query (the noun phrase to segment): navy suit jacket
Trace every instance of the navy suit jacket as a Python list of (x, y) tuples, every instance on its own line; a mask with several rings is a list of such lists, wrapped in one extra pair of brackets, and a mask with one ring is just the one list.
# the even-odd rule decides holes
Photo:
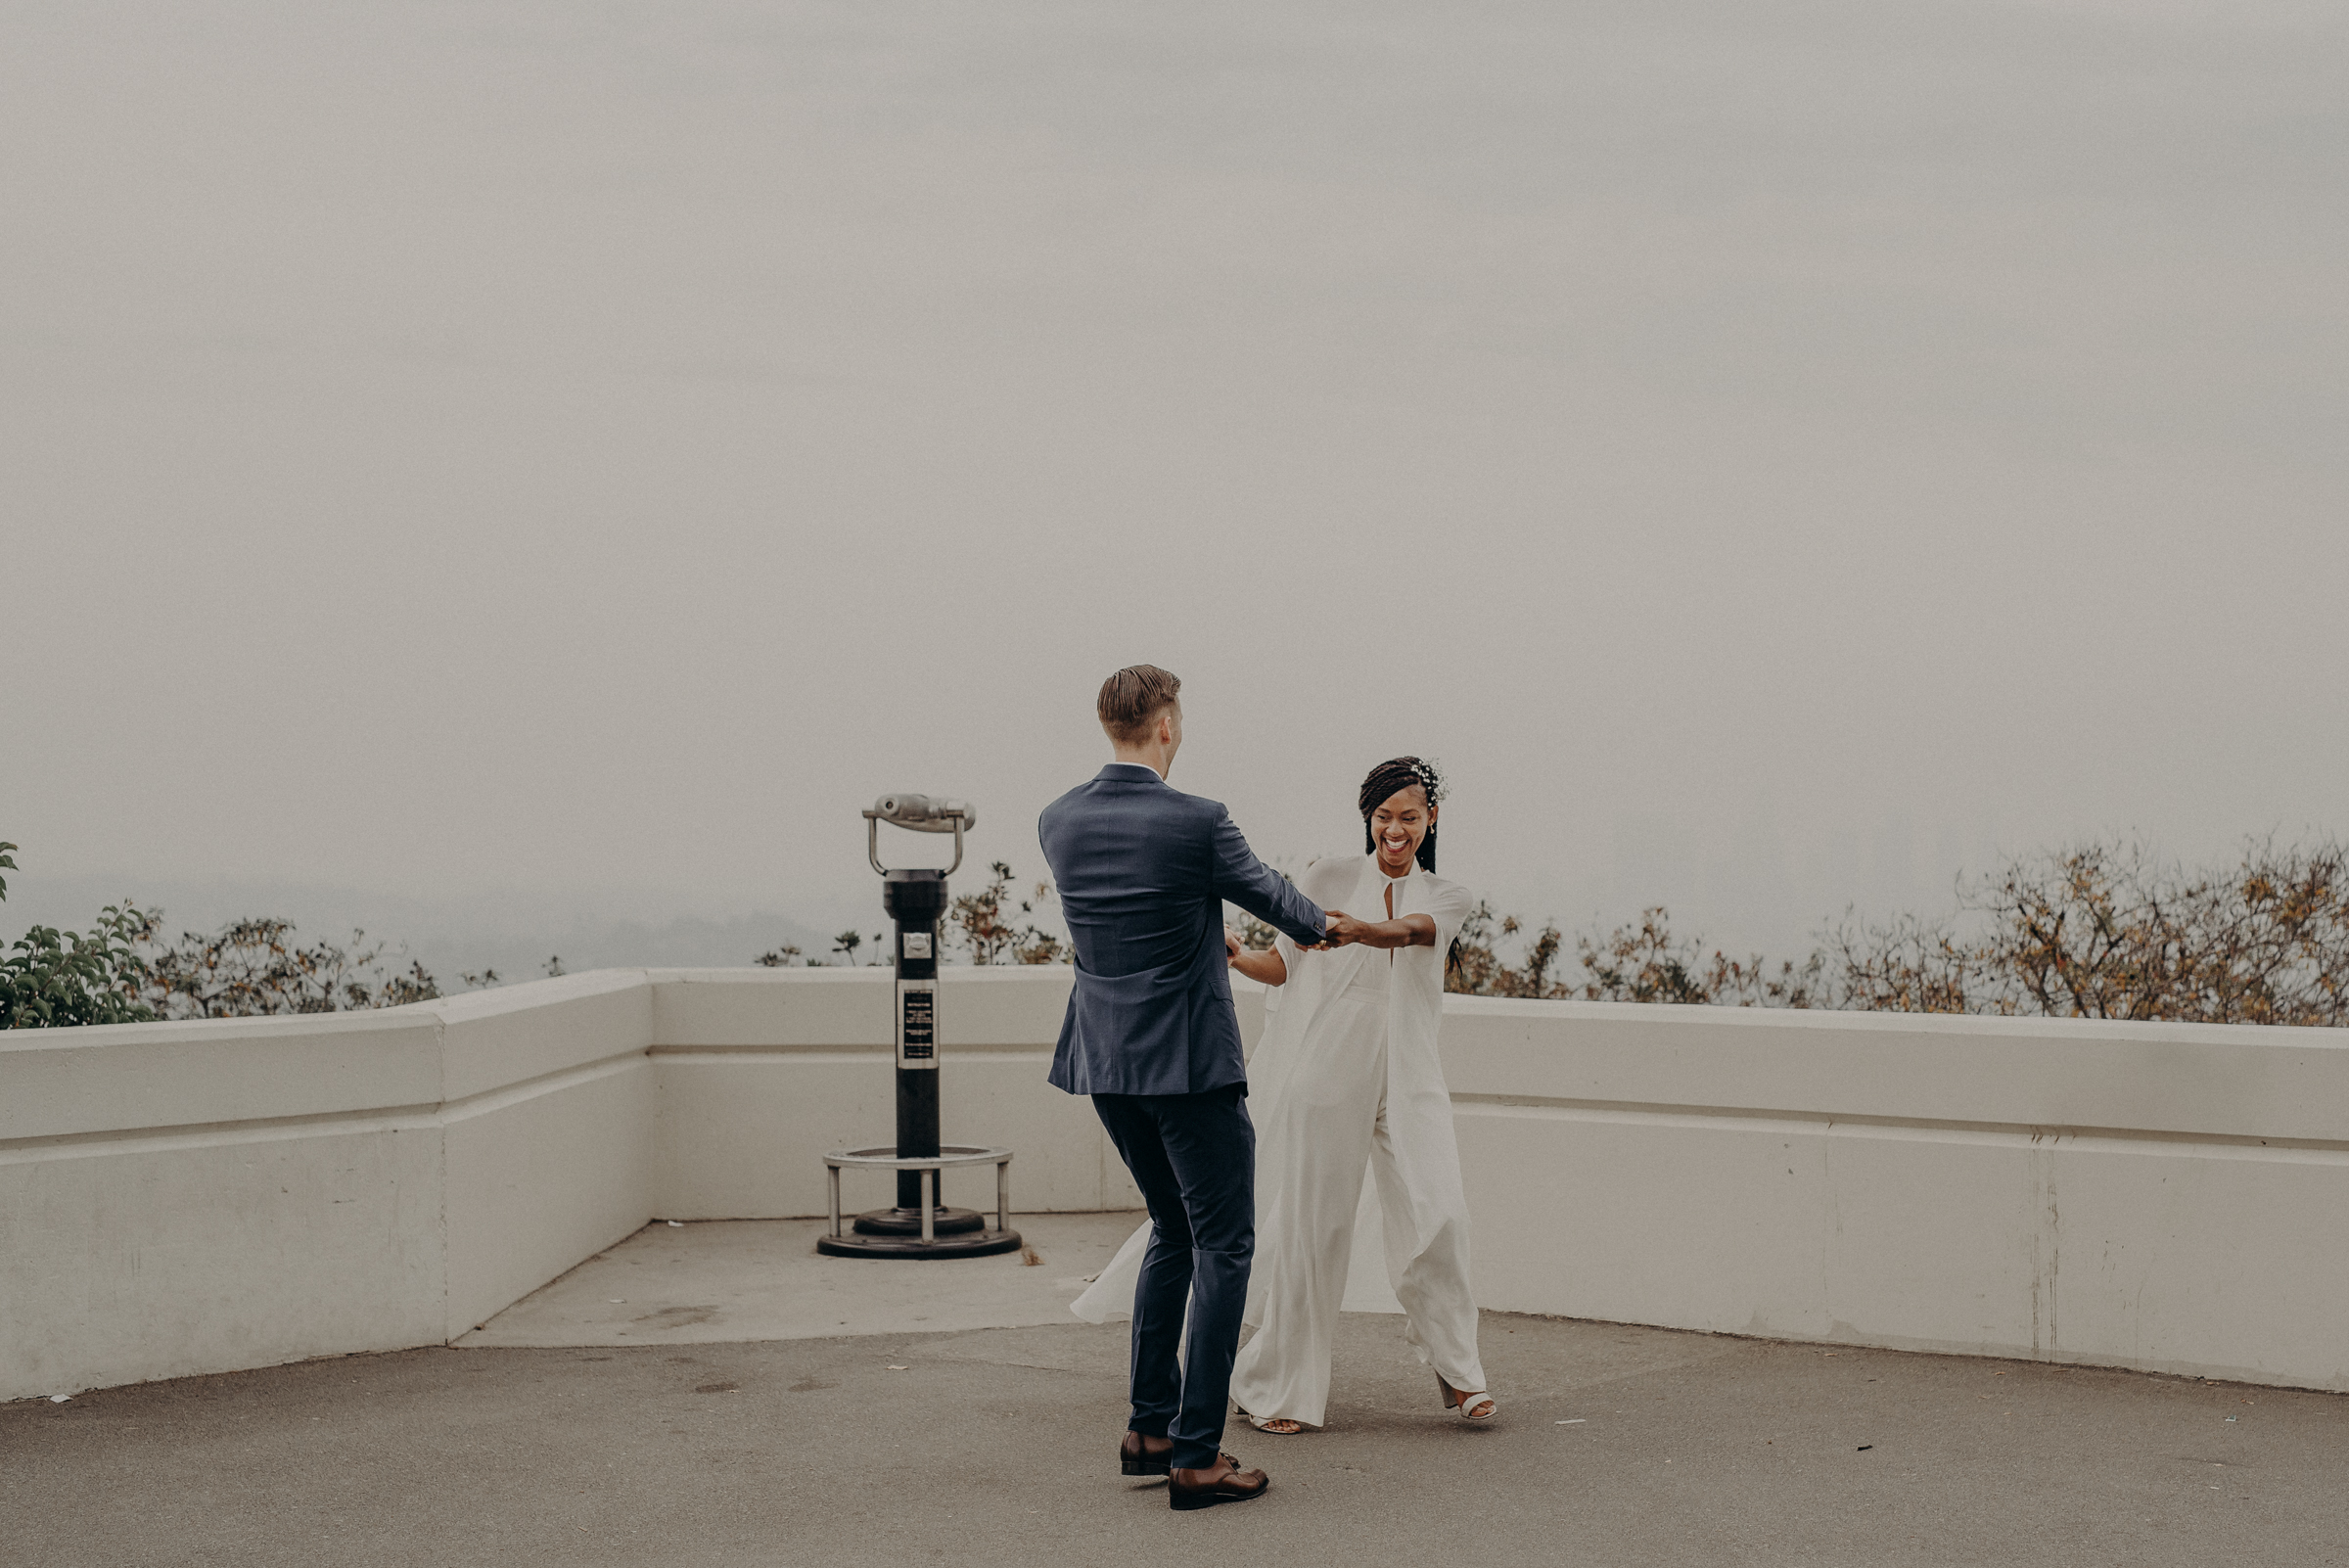
[(1174, 790), (1148, 766), (1116, 762), (1046, 807), (1039, 820), (1039, 840), (1054, 879), (1074, 949), (1076, 976), (1048, 1082), (1072, 1094), (1192, 1094), (1245, 1081), (1245, 1066), (1228, 979), (1221, 905), (1227, 899), (1303, 944), (1318, 943), (1323, 936), (1323, 911), (1253, 854), (1222, 805)]

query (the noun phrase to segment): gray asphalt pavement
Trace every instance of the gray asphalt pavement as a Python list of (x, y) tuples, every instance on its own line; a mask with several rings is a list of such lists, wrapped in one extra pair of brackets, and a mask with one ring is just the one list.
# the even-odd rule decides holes
[(1737, 1340), (1633, 1327), (1487, 1314), (1485, 1355), (1503, 1412), (1489, 1428), (1446, 1417), (1392, 1315), (1345, 1318), (1329, 1431), (1278, 1439), (1235, 1425), (1226, 1443), (1275, 1478), (1263, 1501), (1177, 1516), (1158, 1484), (1119, 1477), (1112, 1451), (1123, 1425), (1125, 1328), (1071, 1323), (917, 1335), (631, 1347), (442, 1349), (334, 1360), (0, 1406), (0, 1561), (50, 1568), (319, 1565), (876, 1565), (1243, 1561), (1272, 1563), (1675, 1564), (2349, 1564), (2349, 1399), (2116, 1372)]

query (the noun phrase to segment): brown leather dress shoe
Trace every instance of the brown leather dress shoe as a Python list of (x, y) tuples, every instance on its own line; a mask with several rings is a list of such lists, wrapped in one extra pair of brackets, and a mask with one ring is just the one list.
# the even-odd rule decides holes
[(1170, 1473), (1172, 1446), (1171, 1440), (1163, 1437), (1151, 1439), (1129, 1430), (1121, 1441), (1120, 1450), (1121, 1474), (1131, 1476), (1164, 1476)]
[(1269, 1489), (1269, 1477), (1260, 1469), (1239, 1470), (1236, 1460), (1227, 1453), (1219, 1455), (1217, 1466), (1206, 1469), (1176, 1469), (1171, 1470), (1168, 1491), (1171, 1507), (1178, 1511), (1196, 1510), (1227, 1502), (1252, 1500), (1263, 1496)]

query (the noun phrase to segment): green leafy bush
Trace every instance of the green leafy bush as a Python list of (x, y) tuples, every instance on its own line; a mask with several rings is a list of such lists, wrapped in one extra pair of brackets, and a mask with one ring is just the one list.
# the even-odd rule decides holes
[[(75, 933), (43, 926), (32, 926), (0, 959), (0, 1029), (56, 1027), (148, 1021), (159, 1015), (140, 998), (148, 973), (136, 945), (146, 929), (146, 916), (134, 906), (108, 906), (91, 932)], [(15, 870), (14, 843), (0, 842), (0, 868)], [(6, 898), (6, 880), (0, 877), (0, 900)]]

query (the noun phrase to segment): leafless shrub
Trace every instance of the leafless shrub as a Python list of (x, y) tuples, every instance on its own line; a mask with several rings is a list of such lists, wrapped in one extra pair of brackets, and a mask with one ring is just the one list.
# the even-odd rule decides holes
[(1603, 936), (1577, 938), (1580, 977), (1548, 978), (1558, 945), (1554, 923), (1534, 934), (1519, 964), (1505, 962), (1497, 945), (1521, 927), (1479, 904), (1447, 962), (1448, 990), (1475, 994), (1893, 1011), (2349, 1026), (2349, 851), (2333, 841), (2280, 848), (2262, 838), (2248, 842), (2234, 867), (2191, 873), (2137, 845), (2095, 843), (2010, 860), (1997, 872), (1959, 883), (1957, 911), (1938, 922), (1908, 914), (1871, 924), (1849, 912), (1805, 961), (1737, 959), (1673, 935), (1662, 906)]
[(164, 944), (157, 936), (161, 911), (142, 911), (137, 939), (145, 968), (144, 1000), (159, 1016), (173, 1019), (320, 1013), (375, 1009), (438, 997), (441, 993), (432, 975), (412, 959), (403, 970), (386, 964), (384, 945), (366, 946), (364, 932), (354, 932), (348, 948), (322, 940), (305, 945), (295, 941), (293, 923), (272, 917), (234, 921), (213, 936), (184, 932), (176, 943)]
[(1951, 921), (1929, 922), (1912, 915), (1901, 915), (1881, 925), (1864, 924), (1848, 911), (1844, 921), (1827, 936), (1825, 949), (1813, 954), (1812, 964), (1829, 967), (1834, 989), (1820, 1005), (1860, 1010), (1922, 1013), (1960, 1013), (1978, 1010), (1971, 1002), (1983, 990), (1979, 953), (1956, 936)]
[(1562, 982), (1558, 990), (1595, 999), (1674, 1003), (1701, 1003), (1715, 1000), (1708, 968), (1695, 944), (1677, 940), (1670, 934), (1666, 908), (1657, 905), (1643, 911), (1637, 924), (1621, 926), (1604, 939), (1577, 938), (1577, 952), (1585, 977), (1582, 983)]
[(1513, 967), (1499, 955), (1500, 940), (1517, 935), (1522, 926), (1515, 916), (1497, 916), (1488, 902), (1480, 900), (1466, 919), (1447, 954), (1446, 990), (1464, 993), (1523, 997), (1542, 997), (1562, 994), (1547, 978), (1562, 944), (1562, 936), (1553, 923), (1546, 923), (1528, 943), (1524, 957)]
[(1013, 873), (1007, 862), (997, 860), (990, 865), (991, 879), (983, 890), (954, 899), (947, 915), (949, 945), (969, 953), (974, 965), (1072, 963), (1074, 953), (1064, 939), (1040, 928), (1029, 916), (1054, 897), (1049, 883), (1036, 883), (1030, 897), (1013, 906)]
[(1523, 960), (1512, 966), (1498, 954), (1498, 943), (1522, 929), (1515, 917), (1497, 917), (1481, 901), (1462, 928), (1447, 962), (1447, 989), (1455, 992), (1543, 998), (1805, 1007), (1818, 1005), (1824, 960), (1818, 953), (1800, 965), (1784, 960), (1773, 975), (1759, 954), (1741, 961), (1671, 934), (1668, 912), (1662, 905), (1643, 910), (1639, 919), (1601, 936), (1582, 935), (1574, 939), (1580, 974), (1551, 977), (1565, 942), (1555, 922), (1546, 922), (1527, 940)]
[(1966, 906), (1987, 917), (1989, 932), (1973, 948), (1990, 1011), (2062, 1016), (2338, 1026), (2349, 1022), (2349, 853), (2337, 843), (2280, 849), (2263, 838), (2247, 843), (2234, 867), (2192, 874), (2136, 845), (2089, 845), (2014, 863), (1969, 890)]

